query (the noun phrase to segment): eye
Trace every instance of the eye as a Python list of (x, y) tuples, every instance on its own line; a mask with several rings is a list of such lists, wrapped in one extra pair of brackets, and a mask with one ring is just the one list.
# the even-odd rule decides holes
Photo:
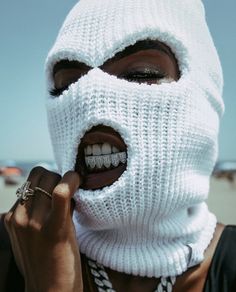
[(54, 80), (54, 87), (55, 88), (50, 91), (50, 95), (53, 96), (57, 97), (61, 95), (64, 91), (68, 89), (70, 85), (76, 82), (84, 75), (89, 71), (89, 68), (85, 67), (85, 65), (80, 65), (79, 63), (75, 62), (67, 62), (69, 61), (65, 62), (58, 63), (53, 76)]
[(142, 69), (135, 69), (127, 72), (120, 75), (119, 78), (124, 79), (131, 82), (142, 83), (146, 83), (151, 84), (156, 83), (160, 83), (161, 80), (164, 79), (168, 78), (168, 74), (158, 69), (144, 68)]
[(56, 86), (56, 84), (55, 83), (55, 88), (50, 91), (50, 95), (53, 96), (57, 97), (61, 95), (63, 92), (64, 91), (68, 89), (70, 85), (78, 81), (79, 78), (83, 76), (81, 73), (78, 77), (78, 73), (76, 76), (69, 76), (68, 78), (66, 74), (63, 75), (61, 74), (62, 75), (60, 85)]

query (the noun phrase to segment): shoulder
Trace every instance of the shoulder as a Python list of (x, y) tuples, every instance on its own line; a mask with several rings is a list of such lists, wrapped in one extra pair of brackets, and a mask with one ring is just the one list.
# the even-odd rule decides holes
[[(236, 226), (232, 225), (227, 225), (224, 229), (218, 243), (213, 260), (214, 263), (214, 261), (222, 268), (222, 272), (225, 271), (235, 278), (236, 281)], [(233, 273), (234, 275), (231, 274)]]
[(236, 226), (229, 225), (224, 227), (217, 241), (217, 243), (208, 273), (205, 289), (206, 292), (209, 291), (210, 287), (214, 287), (214, 291), (224, 291), (231, 292), (236, 291)]
[(230, 270), (234, 269), (233, 270), (235, 273), (235, 278), (236, 276), (236, 226), (234, 225), (229, 225), (225, 226), (221, 234), (216, 247), (212, 261), (212, 265), (216, 262), (222, 266), (228, 265), (232, 268)]

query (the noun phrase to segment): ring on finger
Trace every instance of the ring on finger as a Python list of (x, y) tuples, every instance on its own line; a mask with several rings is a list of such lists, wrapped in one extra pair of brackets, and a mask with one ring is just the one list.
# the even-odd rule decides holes
[(30, 188), (31, 183), (30, 181), (26, 181), (21, 187), (17, 189), (16, 194), (21, 204), (24, 204), (27, 200), (28, 202), (29, 197), (31, 197), (35, 196), (34, 190)]
[(44, 194), (50, 198), (51, 199), (52, 199), (52, 195), (45, 190), (39, 187), (35, 187), (35, 191), (38, 191)]

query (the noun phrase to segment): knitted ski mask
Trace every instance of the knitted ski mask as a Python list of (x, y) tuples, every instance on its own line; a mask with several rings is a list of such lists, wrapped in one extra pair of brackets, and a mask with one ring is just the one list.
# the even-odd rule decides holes
[[(218, 148), (217, 141), (219, 121), (224, 109), (221, 97), (222, 91), (222, 75), (220, 63), (205, 20), (204, 8), (200, 0), (81, 0), (68, 15), (61, 29), (58, 37), (47, 58), (46, 69), (49, 89), (53, 89), (53, 68), (56, 63), (64, 59), (80, 61), (92, 67), (90, 71), (73, 84), (57, 98), (50, 96), (47, 100), (48, 122), (57, 164), (61, 174), (74, 168), (79, 144), (86, 131), (99, 124), (110, 126), (120, 134), (127, 146), (127, 169), (112, 185), (96, 190), (79, 189), (75, 195), (77, 206), (74, 219), (80, 250), (89, 257), (112, 269), (129, 274), (152, 277), (180, 275), (189, 267), (197, 264), (203, 260), (203, 254), (212, 239), (216, 224), (216, 217), (209, 212), (205, 202), (209, 188), (209, 178), (216, 160)], [(138, 41), (148, 39), (158, 40), (170, 47), (177, 59), (181, 74), (180, 79), (176, 82), (149, 85), (130, 82), (105, 73), (98, 67), (117, 53)]]

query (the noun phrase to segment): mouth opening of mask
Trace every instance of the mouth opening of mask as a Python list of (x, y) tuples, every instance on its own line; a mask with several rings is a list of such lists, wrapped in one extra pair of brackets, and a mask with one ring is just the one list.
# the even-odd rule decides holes
[(127, 147), (119, 133), (109, 126), (99, 125), (91, 128), (82, 138), (78, 148), (75, 166), (75, 170), (82, 178), (82, 185), (79, 187), (86, 190), (94, 190), (103, 188), (112, 184), (119, 178), (126, 169), (127, 165)]

